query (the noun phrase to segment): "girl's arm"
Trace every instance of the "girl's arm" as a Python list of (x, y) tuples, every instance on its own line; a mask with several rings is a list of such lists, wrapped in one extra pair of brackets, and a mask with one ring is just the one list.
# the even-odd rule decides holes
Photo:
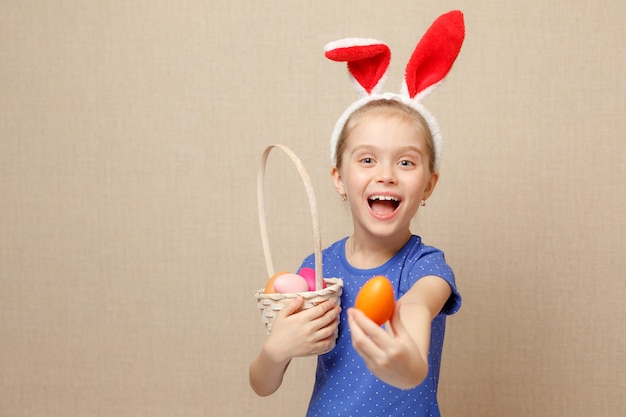
[(327, 301), (309, 309), (301, 310), (303, 303), (303, 297), (297, 297), (287, 304), (278, 314), (274, 320), (271, 333), (266, 340), (259, 354), (250, 366), (249, 373), (250, 385), (257, 395), (268, 396), (275, 392), (282, 384), (283, 376), (292, 358), (324, 351), (331, 347), (336, 333), (340, 308), (331, 301)]
[(267, 396), (272, 394), (279, 388), (282, 383), (284, 374), (290, 362), (290, 359), (282, 360), (274, 358), (270, 349), (268, 349), (266, 343), (257, 357), (252, 363), (249, 369), (249, 375), (250, 385), (257, 395), (262, 396)]
[(383, 329), (355, 308), (348, 311), (348, 322), (351, 330), (353, 345), (357, 351), (363, 358), (368, 368), (380, 379), (391, 385), (404, 389), (412, 388), (420, 384), (428, 374), (428, 357), (430, 338), (431, 322), (441, 310), (451, 293), (451, 288), (445, 280), (435, 276), (427, 276), (418, 280), (413, 286), (397, 303), (394, 315), (387, 329)]

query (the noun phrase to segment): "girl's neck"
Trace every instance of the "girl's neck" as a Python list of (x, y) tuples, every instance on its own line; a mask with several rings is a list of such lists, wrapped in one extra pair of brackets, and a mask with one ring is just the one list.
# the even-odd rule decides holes
[(349, 237), (345, 244), (345, 254), (348, 261), (352, 266), (361, 269), (371, 269), (382, 265), (390, 259), (407, 243), (411, 236), (410, 230), (407, 233), (396, 237), (388, 238), (372, 239), (371, 237), (365, 238), (360, 238), (356, 232)]

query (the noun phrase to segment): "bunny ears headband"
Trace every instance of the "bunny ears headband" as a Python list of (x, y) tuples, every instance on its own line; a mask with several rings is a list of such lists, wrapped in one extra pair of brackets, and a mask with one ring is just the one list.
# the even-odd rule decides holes
[(441, 157), (442, 139), (437, 121), (431, 113), (421, 104), (421, 100), (439, 86), (450, 70), (460, 51), (464, 39), (465, 31), (463, 15), (460, 11), (451, 11), (437, 18), (418, 43), (407, 64), (400, 94), (382, 92), (391, 56), (390, 48), (382, 42), (372, 39), (348, 38), (328, 43), (325, 47), (325, 56), (332, 61), (346, 62), (350, 76), (359, 95), (359, 99), (347, 108), (337, 121), (331, 137), (331, 161), (336, 164), (336, 145), (344, 125), (352, 113), (370, 101), (379, 99), (398, 100), (419, 112), (424, 117), (433, 138), (435, 153), (434, 168), (438, 171)]

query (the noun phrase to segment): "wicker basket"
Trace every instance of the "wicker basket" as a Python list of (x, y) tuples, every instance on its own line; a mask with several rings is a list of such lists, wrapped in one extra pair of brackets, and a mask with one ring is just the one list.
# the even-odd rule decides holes
[[(311, 291), (296, 293), (277, 293), (265, 294), (263, 289), (258, 290), (255, 294), (262, 316), (262, 320), (269, 335), (271, 331), (273, 320), (286, 303), (297, 296), (304, 298), (303, 309), (308, 309), (324, 301), (332, 299), (339, 305), (344, 281), (338, 278), (322, 278), (322, 248), (315, 197), (311, 181), (301, 161), (290, 149), (283, 145), (275, 144), (267, 147), (261, 157), (258, 170), (257, 187), (257, 195), (259, 222), (262, 243), (268, 275), (268, 279), (274, 275), (274, 271), (270, 248), (265, 215), (264, 192), (264, 186), (265, 168), (269, 154), (272, 149), (279, 149), (287, 154), (298, 170), (306, 188), (312, 218), (314, 245), (316, 284), (316, 291)], [(326, 287), (322, 288), (324, 280)]]

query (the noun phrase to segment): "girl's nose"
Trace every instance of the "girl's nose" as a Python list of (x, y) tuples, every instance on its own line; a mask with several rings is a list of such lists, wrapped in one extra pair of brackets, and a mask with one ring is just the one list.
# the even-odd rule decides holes
[(380, 164), (379, 167), (376, 178), (377, 183), (386, 183), (395, 184), (397, 181), (397, 179), (394, 168)]

